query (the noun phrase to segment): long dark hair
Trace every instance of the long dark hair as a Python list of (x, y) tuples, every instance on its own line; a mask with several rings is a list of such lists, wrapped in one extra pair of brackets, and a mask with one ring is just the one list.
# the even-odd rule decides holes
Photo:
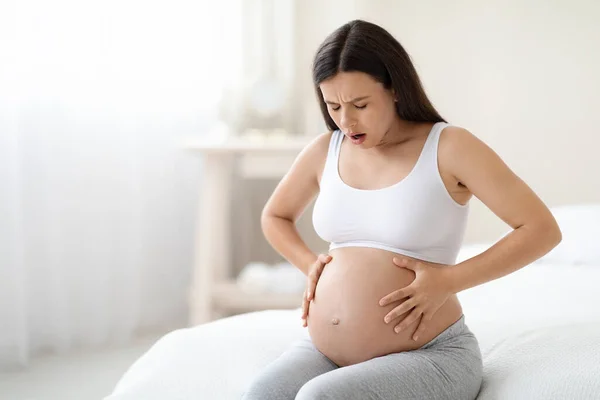
[(403, 120), (419, 122), (446, 122), (435, 109), (426, 95), (419, 77), (409, 55), (402, 46), (391, 34), (381, 27), (375, 24), (361, 20), (353, 20), (340, 27), (330, 34), (320, 46), (316, 53), (313, 64), (313, 82), (322, 113), (327, 126), (331, 130), (339, 129), (329, 114), (320, 89), (319, 84), (340, 72), (358, 71), (368, 74), (383, 84), (386, 89), (393, 88), (397, 96), (396, 109), (398, 116)]

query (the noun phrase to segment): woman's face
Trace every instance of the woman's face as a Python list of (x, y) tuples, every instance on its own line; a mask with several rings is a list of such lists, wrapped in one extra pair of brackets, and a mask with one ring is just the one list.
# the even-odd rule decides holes
[[(336, 124), (342, 131), (354, 144), (359, 145), (363, 148), (371, 148), (381, 143), (385, 135), (399, 120), (396, 112), (393, 90), (385, 88), (382, 84), (374, 79), (368, 74), (360, 72), (340, 72), (333, 77), (323, 82), (319, 85), (331, 117)], [(360, 137), (351, 138), (357, 134), (363, 134)]]

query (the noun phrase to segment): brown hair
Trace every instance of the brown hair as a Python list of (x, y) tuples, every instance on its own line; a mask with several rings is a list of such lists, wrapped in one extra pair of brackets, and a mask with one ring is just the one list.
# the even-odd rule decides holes
[(446, 122), (435, 109), (426, 95), (419, 77), (409, 55), (402, 46), (391, 34), (381, 27), (375, 24), (361, 20), (353, 20), (337, 29), (327, 37), (317, 50), (313, 64), (313, 82), (322, 113), (328, 128), (332, 130), (339, 129), (329, 114), (320, 89), (319, 84), (341, 72), (359, 71), (368, 74), (376, 80), (382, 83), (386, 89), (393, 88), (397, 96), (396, 108), (397, 114), (403, 120), (418, 122)]

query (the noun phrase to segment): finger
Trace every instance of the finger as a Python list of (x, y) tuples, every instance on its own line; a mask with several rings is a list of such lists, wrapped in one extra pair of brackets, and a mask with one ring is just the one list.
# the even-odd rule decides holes
[(379, 305), (384, 306), (395, 301), (403, 300), (402, 299), (410, 296), (415, 293), (411, 284), (405, 288), (399, 289), (387, 295), (380, 300)]
[(420, 316), (422, 313), (420, 309), (416, 308), (408, 315), (408, 316), (404, 318), (402, 322), (396, 326), (394, 330), (397, 333), (405, 329), (413, 323), (418, 320)]
[(306, 296), (309, 302), (313, 299), (314, 294), (318, 280), (320, 277), (322, 269), (320, 268), (314, 268), (309, 274), (307, 278), (307, 292)]
[(417, 341), (419, 337), (420, 336), (425, 332), (427, 324), (428, 323), (425, 322), (430, 320), (430, 318), (425, 317), (424, 313), (421, 317), (419, 324), (417, 329), (413, 335), (413, 341)]
[(307, 287), (306, 296), (305, 296), (308, 301), (312, 300), (312, 297), (314, 293), (318, 279), (315, 272), (311, 271), (308, 276), (307, 279)]
[(315, 264), (315, 265), (311, 272), (313, 276), (318, 279), (320, 276), (324, 268), (325, 264), (326, 263), (322, 263), (319, 261), (318, 260)]
[(308, 313), (308, 301), (306, 297), (306, 295), (303, 296), (302, 307), (302, 314), (301, 318), (304, 319), (307, 317)]
[(310, 302), (313, 298), (316, 288), (317, 282), (324, 268), (325, 264), (331, 261), (332, 257), (329, 255), (324, 254), (320, 254), (315, 262), (312, 267), (311, 267), (307, 276), (307, 298)]
[(326, 254), (320, 254), (318, 257), (318, 262), (319, 260), (321, 264), (325, 264), (331, 261), (332, 257), (330, 255)]
[(317, 283), (320, 276), (320, 273), (315, 272), (311, 272), (308, 277), (307, 284), (307, 294), (306, 296), (308, 301), (314, 300), (313, 299), (316, 288)]
[(392, 261), (395, 265), (415, 271), (419, 265), (419, 264), (420, 263), (415, 260), (410, 260), (406, 258), (402, 257), (394, 257)]
[(325, 265), (331, 261), (332, 257), (328, 255), (326, 255), (321, 254), (318, 258), (314, 265), (313, 271), (316, 276), (317, 280), (321, 274), (323, 270)]
[(416, 306), (416, 301), (413, 299), (409, 299), (393, 309), (392, 311), (387, 314), (384, 318), (385, 323), (388, 323), (394, 319), (406, 313)]
[(303, 310), (302, 315), (302, 325), (303, 327), (307, 327), (307, 321), (309, 310), (310, 303), (306, 297), (305, 295), (303, 298), (303, 302), (302, 306)]

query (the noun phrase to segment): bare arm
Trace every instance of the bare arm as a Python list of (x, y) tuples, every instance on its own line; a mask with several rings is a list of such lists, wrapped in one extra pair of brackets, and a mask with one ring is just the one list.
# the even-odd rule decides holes
[(445, 132), (440, 142), (439, 159), (458, 180), (462, 183), (493, 212), (514, 230), (480, 255), (448, 268), (452, 290), (455, 293), (507, 275), (525, 266), (546, 254), (562, 240), (561, 232), (551, 212), (530, 187), (514, 174), (495, 152), (479, 139), (466, 130), (454, 127), (448, 127), (452, 132)]
[(329, 144), (331, 133), (321, 135), (311, 142), (298, 156), (290, 169), (277, 186), (264, 207), (261, 217), (261, 225), (265, 237), (272, 247), (287, 260), (302, 271), (306, 275), (310, 266), (317, 260), (317, 255), (313, 253), (299, 235), (296, 225), (298, 219), (317, 194), (319, 190), (319, 175), (323, 169)]

